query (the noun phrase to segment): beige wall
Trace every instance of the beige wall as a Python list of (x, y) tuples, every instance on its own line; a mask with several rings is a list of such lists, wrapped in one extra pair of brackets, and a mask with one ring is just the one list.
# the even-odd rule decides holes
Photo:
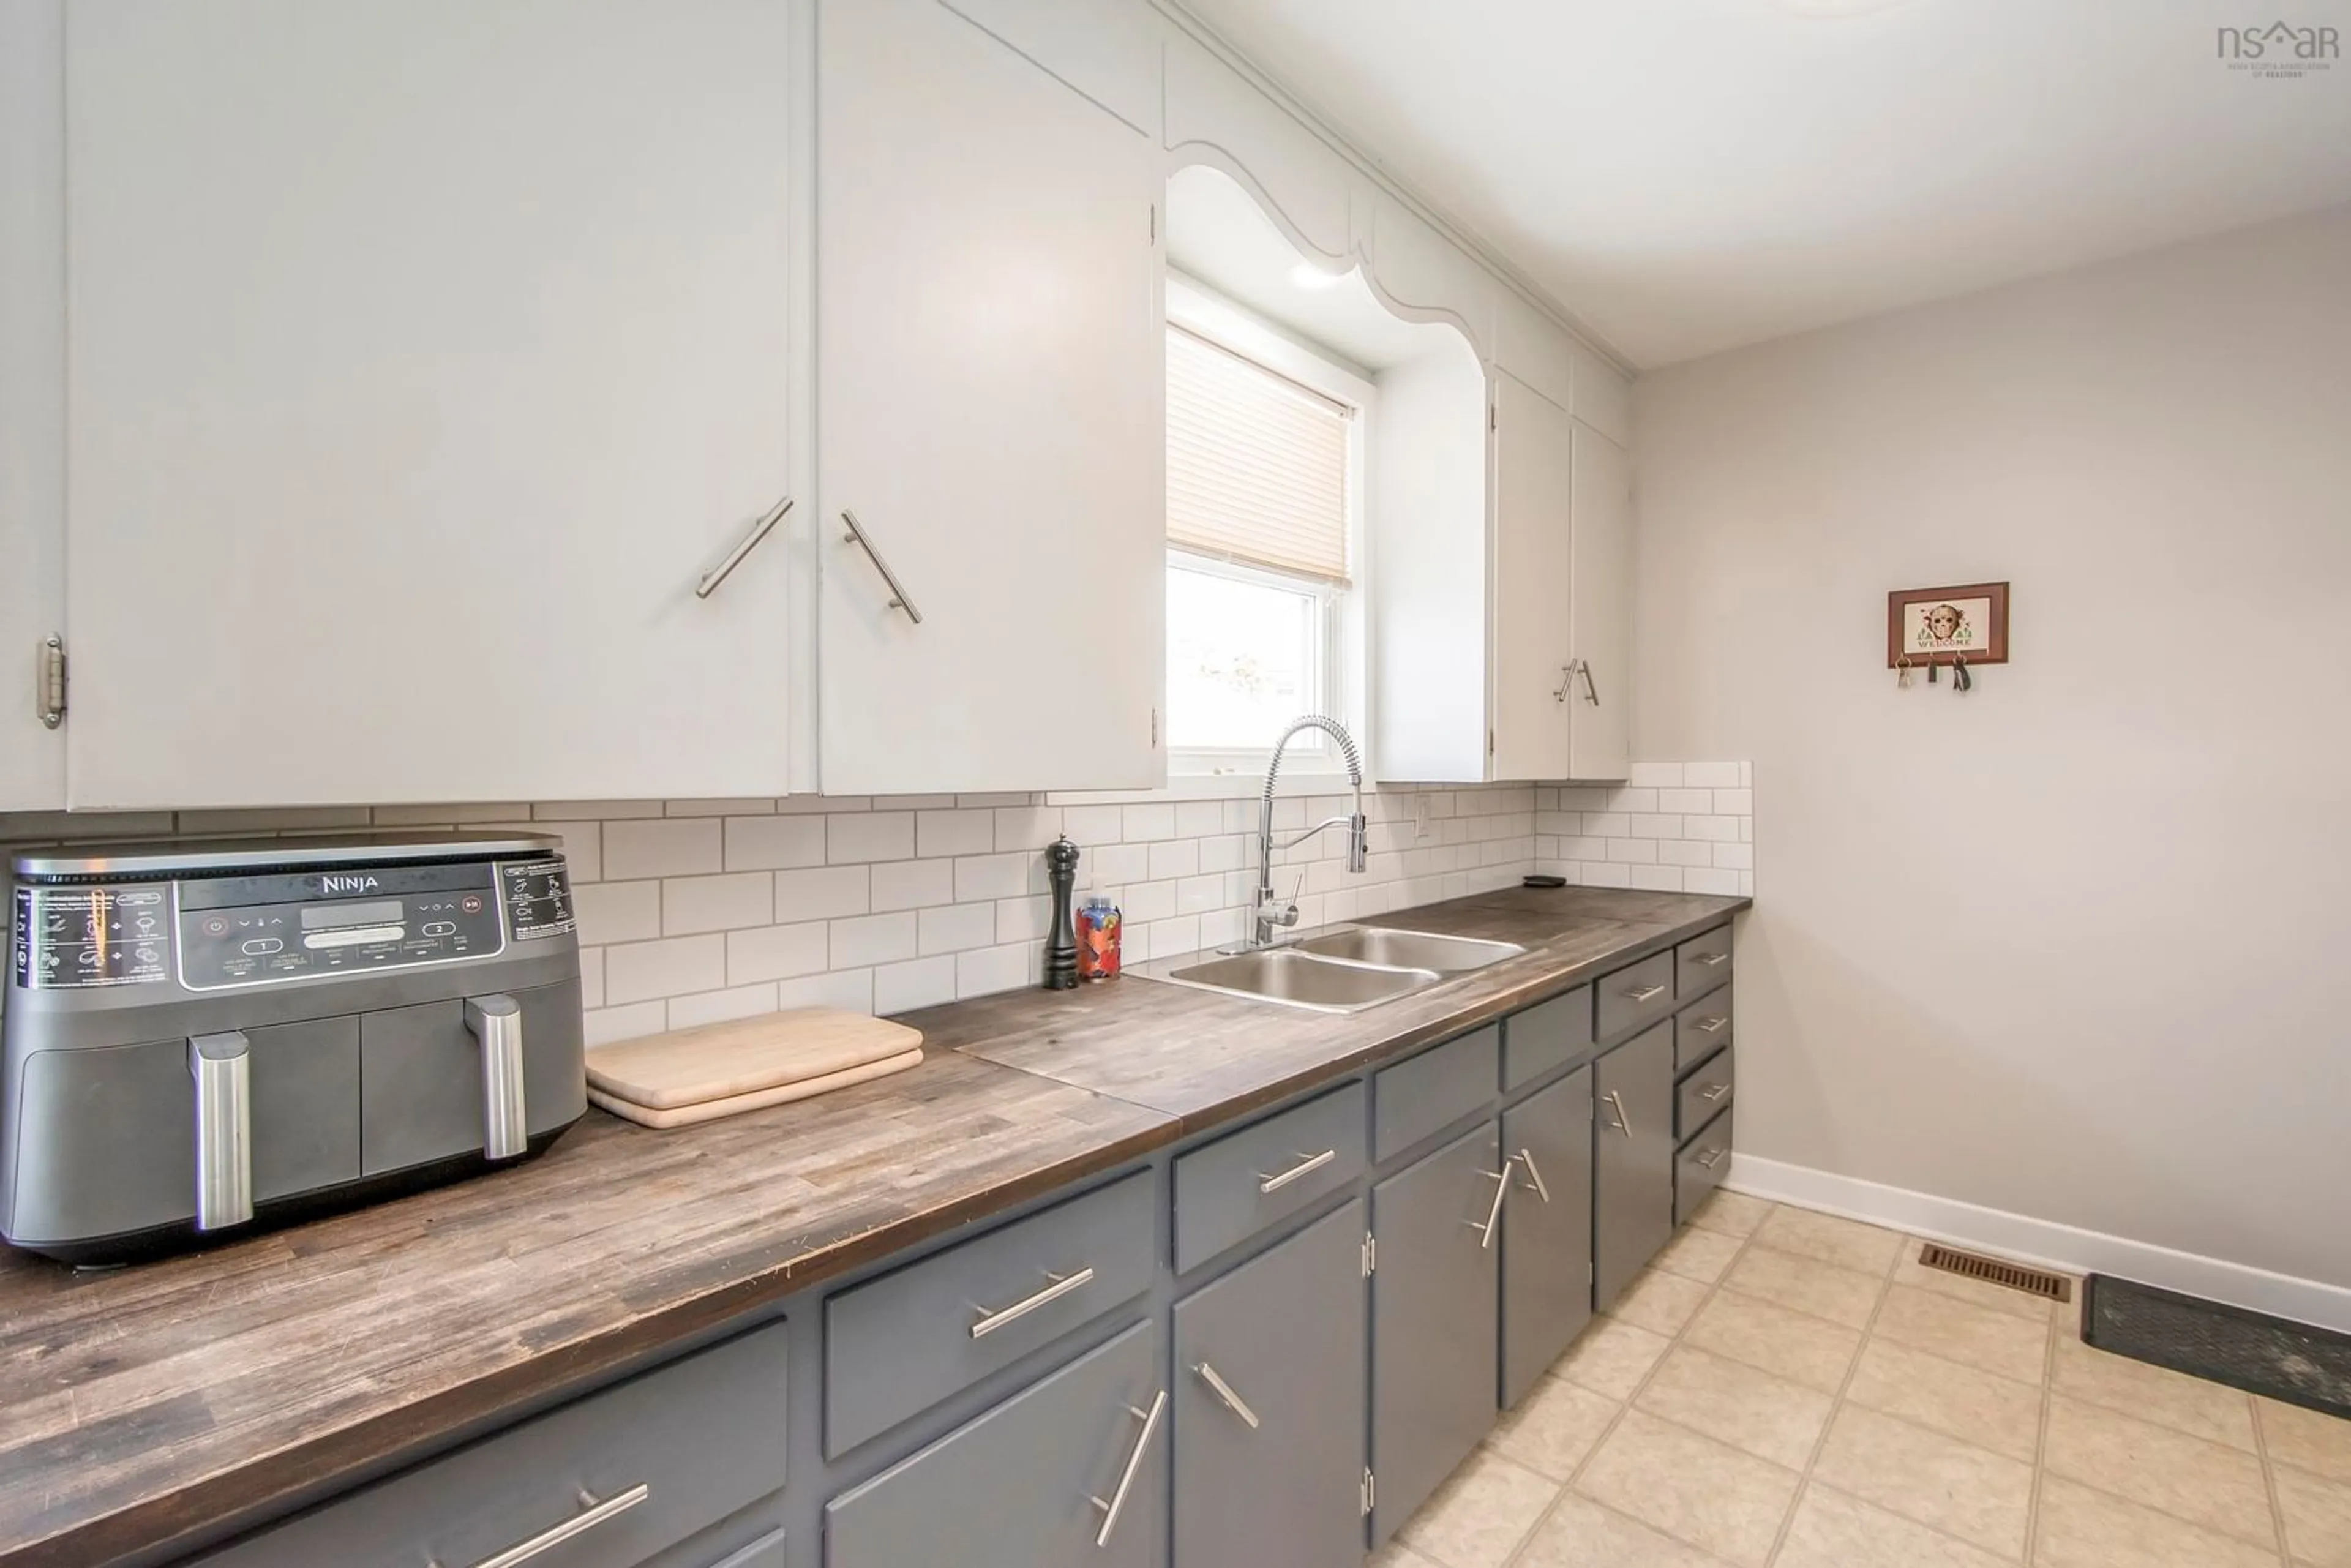
[[(1739, 956), (1741, 1152), (2340, 1285), (2351, 1285), (2351, 206), (1707, 360), (1644, 378), (1636, 387), (1640, 661), (1635, 755), (1752, 758), (1761, 900)], [(2003, 578), (2014, 580), (2013, 664), (1985, 671), (1971, 696), (1942, 685), (1899, 692), (1883, 664), (1886, 591)]]

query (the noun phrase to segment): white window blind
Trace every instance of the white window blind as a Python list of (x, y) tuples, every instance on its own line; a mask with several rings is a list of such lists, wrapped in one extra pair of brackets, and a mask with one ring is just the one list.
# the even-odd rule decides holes
[(1208, 556), (1343, 584), (1348, 580), (1347, 529), (1348, 438), (1353, 410), (1181, 329), (1170, 327), (1167, 336), (1167, 525), (1170, 545)]

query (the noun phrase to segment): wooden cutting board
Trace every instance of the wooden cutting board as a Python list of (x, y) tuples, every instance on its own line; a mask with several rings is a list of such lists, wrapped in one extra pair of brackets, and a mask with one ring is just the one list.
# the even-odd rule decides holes
[(912, 1068), (925, 1060), (921, 1050), (916, 1050), (831, 1074), (750, 1092), (667, 1110), (652, 1109), (590, 1087), (588, 1100), (617, 1116), (650, 1128), (664, 1129), (690, 1125), (724, 1116), (799, 1100)]
[(920, 1051), (921, 1031), (893, 1022), (833, 1009), (813, 1008), (709, 1025), (596, 1047), (585, 1054), (590, 1090), (651, 1111), (665, 1112), (731, 1100), (851, 1072)]

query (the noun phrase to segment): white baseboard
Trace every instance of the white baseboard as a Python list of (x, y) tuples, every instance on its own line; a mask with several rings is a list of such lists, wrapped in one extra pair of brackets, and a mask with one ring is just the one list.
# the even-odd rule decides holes
[(2073, 1273), (2101, 1272), (2343, 1333), (2351, 1333), (2351, 1290), (1964, 1202), (1736, 1153), (1723, 1186), (1760, 1198), (1792, 1204)]

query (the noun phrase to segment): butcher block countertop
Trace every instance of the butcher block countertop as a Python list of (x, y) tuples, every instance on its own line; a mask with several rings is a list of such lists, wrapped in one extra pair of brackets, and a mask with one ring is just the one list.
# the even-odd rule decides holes
[(1326, 1080), (1526, 1006), (1719, 922), (1749, 900), (1594, 889), (1510, 890), (1377, 916), (1378, 924), (1517, 942), (1529, 953), (1353, 1016), (1317, 1014), (1131, 977), (1072, 992), (1019, 991), (909, 1014), (930, 1055), (914, 1071), (811, 1100), (667, 1133), (634, 1128), (594, 1110), (544, 1157), (514, 1169), (168, 1261), (89, 1276), (0, 1248), (0, 1568), (82, 1568), (131, 1555), (149, 1562), (400, 1460), (816, 1284), (1249, 1113)]

